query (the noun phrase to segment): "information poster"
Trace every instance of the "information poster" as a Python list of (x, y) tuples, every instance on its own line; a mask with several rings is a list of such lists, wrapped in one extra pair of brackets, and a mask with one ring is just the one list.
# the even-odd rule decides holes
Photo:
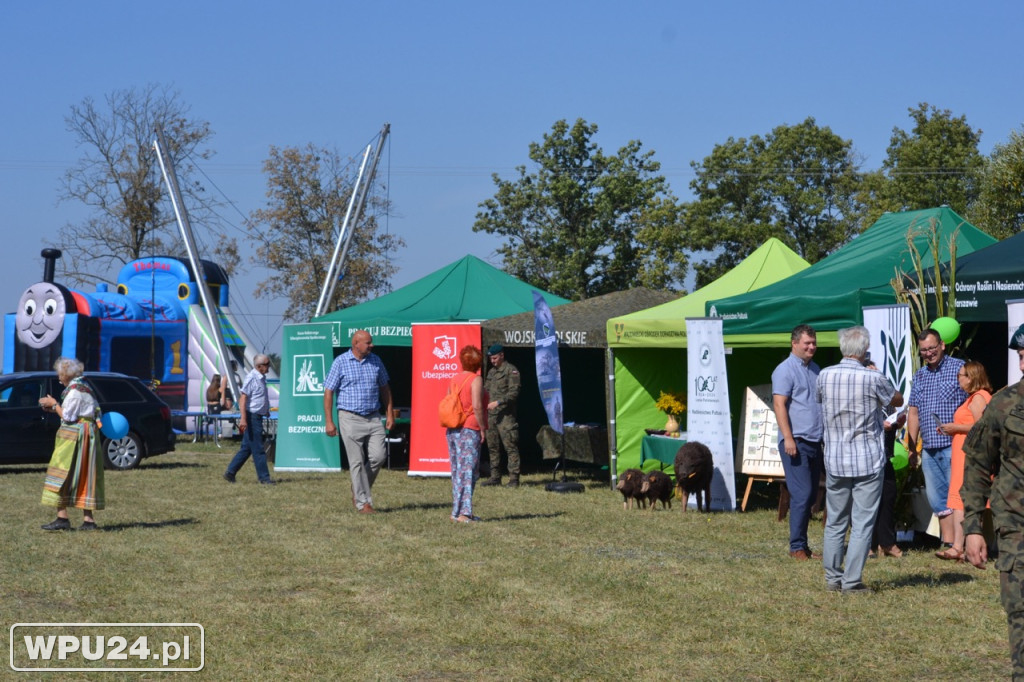
[(740, 424), (740, 437), (737, 452), (737, 464), (741, 473), (752, 476), (776, 478), (780, 479), (784, 478), (784, 472), (778, 449), (778, 426), (772, 405), (772, 393), (770, 383), (746, 388), (743, 404), (743, 418)]
[(283, 331), (280, 393), (275, 472), (341, 472), (341, 448), (339, 437), (330, 438), (326, 435), (325, 418), (323, 409), (324, 381), (333, 359), (332, 324), (328, 323), (284, 324)]

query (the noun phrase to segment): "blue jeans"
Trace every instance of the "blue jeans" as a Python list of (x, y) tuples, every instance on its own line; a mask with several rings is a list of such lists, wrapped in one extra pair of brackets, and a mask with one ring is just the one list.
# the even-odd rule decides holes
[[(874, 474), (860, 477), (836, 477), (826, 473), (826, 504), (827, 518), (824, 537), (823, 559), (826, 584), (838, 585), (843, 589), (855, 588), (861, 584), (864, 565), (870, 548), (884, 480), (884, 467)], [(849, 543), (844, 552), (844, 542), (847, 530), (850, 529)]]
[(779, 442), (779, 451), (785, 474), (785, 482), (790, 495), (790, 509), (789, 513), (790, 529), (789, 547), (791, 552), (809, 549), (807, 533), (808, 524), (811, 514), (811, 509), (817, 497), (823, 466), (822, 443), (814, 443), (801, 439), (796, 439), (797, 454), (791, 458), (785, 451), (783, 441)]
[(932, 510), (939, 518), (949, 515), (951, 511), (947, 504), (950, 481), (951, 463), (951, 446), (943, 448), (922, 448), (921, 466), (925, 479), (927, 499)]
[(227, 473), (235, 475), (251, 455), (258, 478), (261, 482), (271, 480), (263, 444), (263, 416), (246, 412), (247, 427), (242, 435), (242, 443), (241, 447), (227, 467)]

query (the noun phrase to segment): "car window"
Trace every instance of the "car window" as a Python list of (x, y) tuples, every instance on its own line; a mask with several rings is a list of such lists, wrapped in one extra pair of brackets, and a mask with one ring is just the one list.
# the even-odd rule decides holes
[(15, 383), (0, 390), (0, 406), (9, 407), (37, 407), (39, 399), (45, 395), (44, 391), (43, 380), (32, 380)]
[(95, 390), (101, 401), (111, 403), (145, 402), (145, 399), (132, 380), (100, 377), (86, 377), (87, 381)]

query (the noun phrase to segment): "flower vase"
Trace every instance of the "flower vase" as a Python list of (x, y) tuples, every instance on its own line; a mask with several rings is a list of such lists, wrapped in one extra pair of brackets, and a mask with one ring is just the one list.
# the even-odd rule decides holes
[(664, 428), (666, 435), (674, 436), (680, 432), (680, 426), (675, 416), (669, 413), (666, 424)]

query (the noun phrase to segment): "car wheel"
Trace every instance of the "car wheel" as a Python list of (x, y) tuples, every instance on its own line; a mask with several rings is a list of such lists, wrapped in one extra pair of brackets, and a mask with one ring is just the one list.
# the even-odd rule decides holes
[(104, 466), (109, 469), (126, 470), (137, 468), (143, 456), (143, 446), (140, 438), (134, 432), (130, 432), (124, 437), (117, 440), (103, 439)]

